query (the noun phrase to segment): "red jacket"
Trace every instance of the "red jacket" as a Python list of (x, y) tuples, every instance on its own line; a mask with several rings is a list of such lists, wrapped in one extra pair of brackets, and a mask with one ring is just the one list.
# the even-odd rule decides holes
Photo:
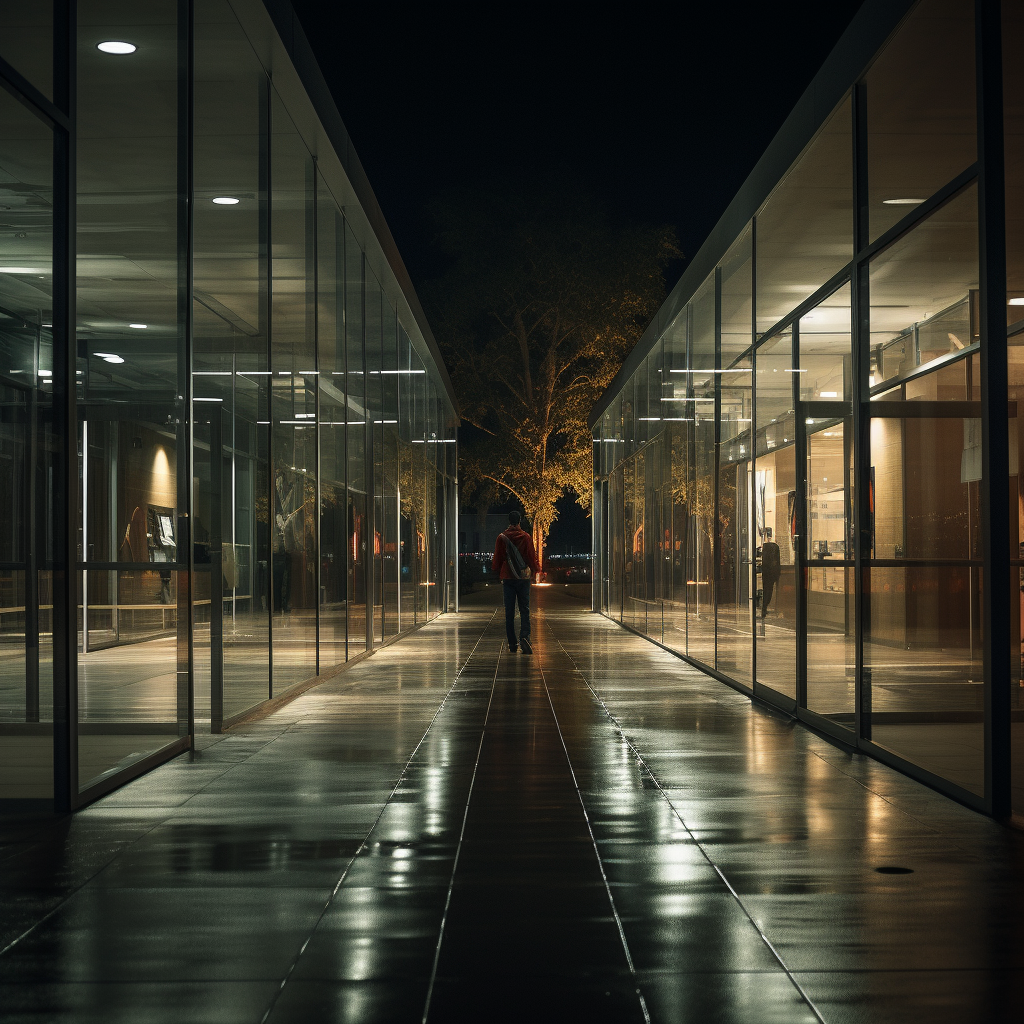
[(508, 569), (506, 557), (505, 542), (502, 538), (506, 536), (514, 543), (535, 575), (541, 571), (541, 567), (537, 557), (531, 535), (516, 526), (509, 526), (503, 535), (499, 535), (496, 541), (495, 551), (492, 560), (492, 570), (496, 571), (500, 570), (500, 579), (505, 580), (516, 579)]

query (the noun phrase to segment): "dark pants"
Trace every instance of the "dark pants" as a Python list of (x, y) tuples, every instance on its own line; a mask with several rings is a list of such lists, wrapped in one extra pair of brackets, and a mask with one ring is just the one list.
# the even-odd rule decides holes
[(529, 608), (531, 580), (516, 580), (503, 580), (503, 590), (507, 638), (510, 649), (517, 647), (517, 640), (515, 632), (515, 608), (518, 601), (521, 623), (520, 637), (528, 640), (530, 636), (530, 612)]
[(772, 599), (774, 590), (777, 582), (775, 579), (763, 579), (762, 614), (762, 619), (766, 618), (767, 609), (769, 604)]

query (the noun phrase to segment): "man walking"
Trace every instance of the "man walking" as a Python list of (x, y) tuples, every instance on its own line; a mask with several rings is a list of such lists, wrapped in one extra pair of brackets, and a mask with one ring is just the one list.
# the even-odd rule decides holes
[[(492, 561), (492, 570), (499, 571), (502, 581), (508, 645), (511, 653), (521, 648), (524, 654), (531, 654), (530, 633), (530, 593), (532, 576), (541, 569), (531, 536), (520, 528), (520, 512), (513, 511), (508, 514), (509, 527), (498, 536)], [(517, 644), (515, 629), (515, 608), (518, 601), (520, 616), (520, 636)]]

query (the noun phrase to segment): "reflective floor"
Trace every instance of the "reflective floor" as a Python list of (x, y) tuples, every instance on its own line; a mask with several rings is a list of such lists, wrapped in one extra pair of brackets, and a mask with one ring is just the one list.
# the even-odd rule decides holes
[(0, 1019), (6, 1022), (458, 1022), (700, 1022), (881, 1024), (1019, 1021), (1024, 1014), (1024, 839), (863, 756), (847, 754), (552, 589), (537, 594), (533, 657), (508, 653), (492, 589), (460, 614), (442, 618), (305, 694), (272, 716), (218, 737), (68, 819), (0, 817)]

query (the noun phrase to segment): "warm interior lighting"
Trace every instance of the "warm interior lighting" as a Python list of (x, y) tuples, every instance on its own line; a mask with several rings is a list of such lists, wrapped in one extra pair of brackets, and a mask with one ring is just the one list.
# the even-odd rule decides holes
[(892, 199), (883, 200), (883, 205), (918, 205), (924, 202), (926, 200), (913, 198), (894, 198)]
[(1008, 304), (1012, 306), (1024, 306), (1024, 297), (1010, 298)]
[(212, 199), (212, 203), (219, 205), (237, 205), (241, 201), (237, 198), (231, 197), (217, 197)]
[(135, 45), (125, 41), (105, 41), (97, 44), (97, 49), (105, 53), (117, 55), (125, 55), (135, 52), (137, 48)]
[(823, 398), (838, 398), (838, 392), (832, 391), (823, 391), (819, 394)]

